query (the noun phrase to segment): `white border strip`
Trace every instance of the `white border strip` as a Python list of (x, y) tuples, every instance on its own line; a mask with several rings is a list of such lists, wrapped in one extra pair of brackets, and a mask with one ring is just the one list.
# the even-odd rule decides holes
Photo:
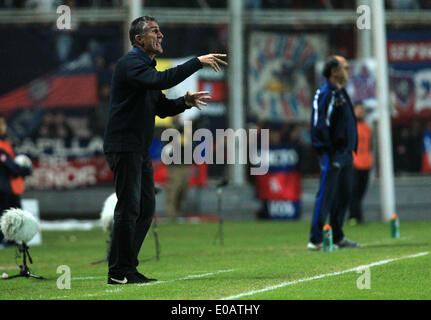
[(80, 280), (93, 280), (107, 278), (105, 275), (105, 277), (99, 276), (90, 276), (86, 277), (73, 277), (72, 276), (71, 281)]
[(222, 298), (219, 300), (232, 300), (264, 292), (273, 290), (287, 286), (296, 284), (298, 283), (310, 281), (327, 277), (335, 276), (364, 269), (364, 268), (368, 268), (389, 263), (400, 260), (414, 258), (424, 256), (429, 254), (429, 252), (423, 252), (411, 255), (402, 257), (383, 260), (366, 265), (364, 265), (342, 271), (337, 272), (318, 275), (313, 277), (305, 278), (288, 282), (284, 282), (276, 285), (261, 289), (247, 292)]
[(187, 280), (192, 279), (205, 277), (227, 272), (231, 272), (235, 270), (236, 269), (231, 269), (227, 270), (219, 270), (219, 271), (202, 274), (194, 275), (190, 275), (182, 278), (170, 280), (162, 281), (151, 282), (142, 284), (138, 284), (137, 286), (147, 286), (165, 283), (169, 283), (171, 282)]
[[(201, 278), (218, 274), (223, 273), (235, 271), (235, 269), (229, 269), (227, 270), (218, 270), (218, 271), (201, 274), (193, 275), (189, 275), (181, 278), (163, 281), (158, 281), (141, 284), (136, 284), (136, 286), (148, 286), (161, 284), (187, 280), (198, 278)], [(124, 285), (109, 285), (109, 287), (114, 287), (111, 289), (107, 289), (98, 293), (81, 295), (81, 297), (89, 297), (102, 296), (108, 294), (117, 293), (130, 286)], [(53, 300), (59, 299), (72, 298), (69, 296), (61, 296), (57, 297), (45, 297), (47, 298), (40, 297), (37, 299), (55, 299)], [(100, 277), (82, 277), (80, 278), (72, 278), (72, 280), (98, 279)], [(77, 297), (72, 297), (75, 298)]]

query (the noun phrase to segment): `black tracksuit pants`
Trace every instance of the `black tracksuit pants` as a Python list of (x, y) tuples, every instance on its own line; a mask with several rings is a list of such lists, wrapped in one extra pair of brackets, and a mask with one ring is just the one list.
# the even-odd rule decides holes
[(319, 162), (321, 170), (320, 179), (320, 185), (319, 190), (316, 196), (310, 234), (310, 241), (314, 243), (321, 243), (323, 240), (322, 229), (326, 221), (328, 214), (330, 218), (329, 223), (332, 228), (334, 243), (341, 241), (344, 236), (342, 229), (346, 212), (350, 204), (352, 184), (352, 173), (353, 163), (351, 154), (336, 154), (330, 156), (326, 153), (319, 156)]
[(155, 195), (152, 164), (150, 156), (137, 153), (107, 153), (106, 158), (109, 165), (114, 174), (115, 189), (118, 200), (115, 210), (109, 258), (109, 275), (120, 277), (136, 272), (138, 264), (138, 255), (143, 242), (152, 222), (155, 210)]

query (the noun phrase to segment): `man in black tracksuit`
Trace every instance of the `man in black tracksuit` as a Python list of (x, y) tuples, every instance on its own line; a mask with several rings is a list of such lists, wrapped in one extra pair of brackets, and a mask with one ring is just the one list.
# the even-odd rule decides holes
[(344, 87), (349, 78), (349, 67), (346, 59), (340, 56), (333, 56), (325, 64), (323, 74), (328, 80), (317, 92), (314, 99), (311, 121), (311, 130), (312, 144), (319, 156), (319, 162), (321, 170), (319, 190), (316, 197), (308, 246), (309, 250), (320, 250), (322, 246), (322, 230), (329, 212), (330, 216), (330, 223), (333, 233), (333, 240), (336, 247), (358, 247), (359, 244), (345, 237), (342, 228), (346, 211), (351, 200), (353, 160), (352, 152), (357, 150), (357, 135), (356, 120), (351, 101)]
[(204, 66), (211, 66), (216, 72), (221, 71), (218, 63), (227, 64), (221, 59), (227, 56), (223, 54), (211, 54), (192, 59), (181, 65), (162, 72), (155, 71), (155, 56), (163, 52), (162, 45), (163, 35), (160, 31), (157, 21), (153, 17), (144, 16), (133, 21), (129, 32), (130, 40), (134, 48), (117, 62), (112, 78), (109, 116), (104, 137), (104, 151), (109, 165), (114, 174), (115, 188), (118, 200), (115, 210), (109, 261), (108, 284), (142, 283), (156, 280), (149, 279), (137, 271), (139, 251), (151, 224), (155, 209), (155, 196), (152, 164), (149, 152), (152, 142), (156, 115), (160, 117), (174, 116), (193, 106), (198, 108), (211, 98), (207, 92), (186, 93), (184, 97), (172, 100), (166, 98), (161, 91), (175, 86)]

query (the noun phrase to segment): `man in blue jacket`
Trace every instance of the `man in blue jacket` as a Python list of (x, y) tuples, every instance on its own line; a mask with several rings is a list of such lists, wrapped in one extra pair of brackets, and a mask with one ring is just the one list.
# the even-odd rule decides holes
[(155, 55), (163, 53), (162, 43), (163, 37), (157, 22), (153, 17), (145, 16), (133, 20), (129, 35), (133, 49), (118, 61), (114, 71), (111, 85), (110, 110), (104, 137), (104, 151), (109, 165), (114, 174), (115, 188), (118, 201), (115, 209), (109, 261), (108, 284), (142, 283), (156, 280), (146, 277), (137, 271), (139, 251), (152, 222), (155, 209), (155, 200), (153, 170), (149, 151), (153, 138), (156, 115), (162, 118), (176, 115), (194, 106), (198, 108), (211, 98), (208, 92), (187, 93), (178, 99), (167, 99), (161, 91), (175, 86), (204, 66), (211, 66), (217, 72), (221, 70), (219, 64), (228, 65), (222, 58), (226, 58), (226, 54), (210, 54), (191, 59), (183, 64), (162, 72), (156, 71)]
[(321, 171), (320, 178), (320, 186), (316, 198), (311, 226), (310, 241), (307, 247), (311, 250), (320, 250), (322, 246), (322, 229), (329, 213), (335, 247), (359, 247), (359, 244), (345, 237), (342, 229), (345, 215), (351, 197), (353, 160), (352, 151), (356, 151), (357, 145), (357, 135), (356, 120), (351, 101), (344, 87), (349, 78), (349, 65), (345, 58), (340, 56), (331, 56), (325, 64), (323, 74), (327, 80), (316, 93), (313, 104), (311, 122), (311, 132), (312, 144), (319, 156), (319, 162)]

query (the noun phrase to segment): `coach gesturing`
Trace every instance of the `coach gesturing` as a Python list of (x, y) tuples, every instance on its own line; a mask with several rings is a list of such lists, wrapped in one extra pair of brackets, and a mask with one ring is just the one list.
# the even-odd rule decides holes
[(220, 71), (220, 64), (228, 65), (220, 58), (225, 58), (226, 54), (210, 54), (192, 59), (181, 65), (159, 73), (155, 68), (156, 63), (154, 59), (157, 54), (163, 53), (162, 43), (163, 35), (156, 20), (152, 17), (144, 16), (133, 21), (129, 33), (130, 39), (133, 49), (117, 62), (112, 78), (109, 117), (105, 131), (104, 142), (104, 151), (109, 165), (114, 174), (115, 189), (118, 200), (115, 210), (109, 261), (108, 284), (142, 283), (152, 281), (137, 271), (139, 251), (151, 224), (155, 209), (155, 200), (153, 172), (149, 151), (152, 142), (156, 115), (163, 118), (176, 115), (191, 107), (203, 105), (210, 99), (209, 92), (188, 93), (177, 99), (167, 99), (161, 91), (177, 85), (204, 66), (211, 66), (216, 72)]

